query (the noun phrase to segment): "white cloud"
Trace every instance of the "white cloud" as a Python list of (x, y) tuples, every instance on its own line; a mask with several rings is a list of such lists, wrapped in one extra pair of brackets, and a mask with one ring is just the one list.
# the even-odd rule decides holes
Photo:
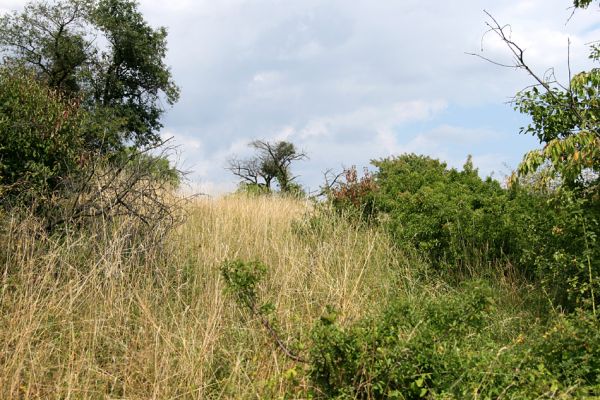
[(329, 135), (336, 133), (343, 136), (348, 131), (363, 131), (364, 135), (370, 135), (381, 132), (386, 132), (403, 123), (427, 119), (431, 117), (446, 107), (446, 103), (441, 100), (429, 102), (420, 100), (399, 102), (383, 106), (377, 107), (369, 106), (360, 108), (347, 113), (315, 118), (308, 121), (306, 125), (298, 130), (300, 139)]

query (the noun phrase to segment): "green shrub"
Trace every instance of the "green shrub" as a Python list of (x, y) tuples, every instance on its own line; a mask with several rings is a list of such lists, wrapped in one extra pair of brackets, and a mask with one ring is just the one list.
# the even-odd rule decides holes
[(445, 163), (427, 157), (412, 154), (373, 162), (378, 168), (376, 175), (378, 190), (375, 195), (374, 208), (378, 213), (386, 215), (386, 224), (398, 243), (411, 244), (429, 256), (433, 263), (439, 266), (446, 264), (460, 269), (478, 263), (501, 259), (510, 239), (503, 220), (506, 206), (506, 194), (497, 181), (490, 179), (482, 180), (469, 159), (462, 170), (448, 169)]
[(253, 184), (242, 182), (238, 187), (236, 192), (242, 194), (250, 196), (259, 196), (273, 193), (270, 189), (263, 185), (259, 184)]
[(425, 398), (449, 388), (460, 379), (466, 366), (463, 347), (467, 337), (479, 334), (488, 323), (489, 313), (494, 307), (488, 287), (473, 285), (456, 295), (449, 295), (439, 299), (424, 299), (424, 304), (418, 305), (405, 299), (393, 300), (383, 315), (374, 315), (346, 329), (340, 328), (332, 319), (322, 318), (313, 331), (314, 344), (311, 350), (311, 378), (325, 398)]
[[(483, 282), (470, 282), (451, 292), (439, 294), (434, 298), (424, 298), (419, 301), (400, 298), (392, 300), (382, 315), (372, 315), (346, 328), (341, 327), (329, 317), (324, 318), (314, 327), (310, 363), (310, 375), (318, 398), (359, 399), (401, 399), (440, 398), (445, 399), (486, 398), (567, 398), (600, 395), (600, 326), (598, 320), (587, 313), (560, 316), (545, 329), (539, 329), (539, 321), (528, 325), (503, 320), (491, 288)], [(511, 336), (499, 332), (500, 325), (505, 330), (515, 330)]]
[(600, 320), (589, 313), (579, 312), (566, 316), (560, 316), (534, 344), (532, 352), (539, 361), (561, 382), (565, 382), (569, 385), (584, 385), (594, 389), (596, 395), (600, 395)]
[(600, 247), (598, 242), (600, 214), (600, 204), (592, 199), (583, 197), (575, 193), (563, 190), (546, 196), (528, 192), (518, 188), (508, 202), (505, 220), (506, 225), (510, 227), (511, 247), (506, 249), (512, 263), (518, 266), (526, 275), (540, 284), (555, 303), (569, 310), (581, 307), (596, 311), (600, 287)]
[[(507, 297), (497, 292), (503, 288), (479, 280), (466, 281), (454, 288), (437, 286), (434, 290), (390, 298), (381, 312), (366, 314), (364, 318), (342, 326), (338, 322), (336, 309), (328, 308), (312, 329), (309, 342), (302, 345), (309, 353), (308, 360), (298, 356), (284, 343), (265, 315), (268, 311), (258, 303), (258, 288), (268, 269), (263, 263), (236, 260), (223, 263), (220, 268), (228, 289), (236, 298), (237, 302), (259, 319), (272, 339), (291, 360), (308, 365), (304, 368), (294, 368), (294, 374), (305, 374), (311, 398), (336, 399), (403, 399), (590, 398), (600, 395), (600, 320), (590, 312), (580, 311), (569, 314), (550, 313), (545, 319), (533, 319), (527, 304), (507, 307)], [(519, 292), (504, 293), (513, 296)]]
[(227, 285), (227, 289), (234, 295), (240, 304), (251, 309), (252, 311), (256, 311), (257, 301), (257, 286), (265, 276), (267, 271), (266, 265), (258, 261), (245, 262), (241, 260), (225, 261), (220, 267), (221, 273)]
[(305, 189), (299, 183), (295, 182), (292, 181), (287, 184), (287, 188), (286, 191), (282, 191), (280, 192), (282, 195), (300, 199), (306, 198), (307, 196)]
[(80, 108), (77, 100), (67, 98), (36, 80), (32, 73), (22, 68), (13, 69), (3, 66), (0, 70), (0, 180), (5, 186), (5, 199), (26, 194), (30, 197), (39, 197), (50, 191), (54, 190), (60, 185), (63, 178), (77, 170), (85, 158), (84, 140), (82, 129), (86, 115)]
[(111, 153), (103, 153), (89, 149), (93, 138), (114, 128), (110, 122), (103, 125), (80, 106), (78, 99), (70, 97), (50, 88), (25, 68), (10, 68), (6, 65), (0, 67), (0, 179), (1, 189), (0, 206), (14, 215), (19, 213), (32, 214), (42, 220), (49, 232), (73, 220), (81, 227), (84, 221), (99, 217), (110, 218), (128, 215), (147, 225), (173, 226), (178, 218), (175, 214), (175, 202), (167, 203), (165, 192), (171, 189), (179, 183), (180, 173), (170, 166), (166, 154), (168, 149), (162, 149), (162, 153), (154, 154), (144, 149), (125, 147)]
[(469, 158), (461, 171), (447, 168), (446, 164), (428, 157), (410, 154), (372, 162), (378, 169), (373, 176), (367, 175), (359, 180), (351, 169), (347, 181), (331, 191), (330, 198), (333, 206), (349, 215), (347, 209), (354, 209), (356, 214), (383, 223), (399, 246), (415, 248), (427, 256), (435, 268), (441, 271), (467, 273), (473, 276), (484, 276), (491, 265), (509, 269), (532, 282), (539, 283), (554, 303), (572, 311), (576, 306), (596, 310), (597, 295), (600, 291), (600, 247), (597, 242), (600, 231), (600, 203), (594, 194), (584, 194), (573, 191), (539, 189), (534, 182), (513, 186), (509, 189), (502, 188), (498, 182), (488, 178), (482, 181)]
[(125, 147), (119, 151), (112, 154), (109, 158), (113, 164), (120, 165), (126, 168), (134, 168), (143, 169), (147, 174), (149, 178), (169, 184), (174, 188), (178, 187), (181, 183), (182, 179), (182, 173), (171, 164), (168, 158), (168, 149), (164, 149), (158, 154), (153, 154), (148, 151), (134, 147)]

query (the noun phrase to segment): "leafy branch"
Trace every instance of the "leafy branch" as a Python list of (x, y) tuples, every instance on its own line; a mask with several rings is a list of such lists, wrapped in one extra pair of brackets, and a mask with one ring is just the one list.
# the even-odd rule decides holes
[[(485, 23), (489, 29), (484, 33), (484, 37), (490, 32), (496, 35), (508, 48), (513, 58), (513, 64), (502, 63), (477, 53), (467, 53), (499, 66), (524, 70), (536, 83), (518, 92), (512, 101), (516, 110), (531, 116), (532, 122), (527, 126), (521, 128), (521, 133), (535, 135), (544, 146), (526, 154), (511, 182), (515, 183), (518, 176), (524, 176), (537, 171), (541, 166), (548, 165), (551, 178), (560, 177), (563, 185), (569, 187), (595, 187), (600, 179), (600, 128), (597, 124), (600, 120), (600, 68), (595, 68), (572, 75), (570, 63), (570, 41), (568, 48), (567, 61), (569, 73), (569, 85), (562, 84), (557, 80), (552, 68), (542, 75), (535, 72), (525, 60), (525, 50), (511, 38), (510, 25), (502, 25), (488, 12), (484, 10), (490, 21)], [(594, 62), (600, 62), (600, 47), (592, 44), (589, 58)], [(575, 2), (575, 7), (584, 8), (591, 2)]]
[(273, 309), (271, 304), (258, 305), (257, 285), (262, 281), (267, 271), (266, 265), (258, 261), (245, 262), (241, 260), (227, 261), (221, 265), (221, 272), (229, 290), (236, 298), (238, 304), (249, 310), (252, 316), (258, 318), (261, 324), (267, 331), (269, 335), (286, 357), (296, 362), (307, 363), (307, 361), (290, 349), (265, 315), (268, 309)]

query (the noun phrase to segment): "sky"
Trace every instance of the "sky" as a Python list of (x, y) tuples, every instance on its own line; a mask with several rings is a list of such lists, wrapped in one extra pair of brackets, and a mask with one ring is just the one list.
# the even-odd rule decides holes
[[(310, 191), (317, 191), (326, 170), (369, 166), (370, 160), (410, 153), (422, 154), (441, 159), (454, 167), (461, 167), (470, 153), (481, 174), (502, 180), (517, 165), (525, 152), (539, 146), (537, 139), (519, 134), (519, 128), (528, 122), (527, 117), (516, 112), (508, 102), (515, 93), (533, 82), (524, 71), (500, 67), (465, 53), (476, 53), (503, 63), (512, 63), (507, 49), (491, 34), (487, 34), (485, 9), (502, 24), (510, 24), (511, 37), (525, 49), (525, 60), (540, 74), (552, 67), (561, 81), (568, 81), (568, 52), (572, 71), (589, 69), (588, 44), (600, 37), (598, 5), (576, 12), (569, 20), (571, 0), (462, 0), (458, 1), (378, 0), (140, 0), (140, 8), (151, 25), (169, 29), (167, 62), (182, 93), (180, 101), (165, 113), (162, 136), (176, 143), (178, 166), (188, 172), (188, 189), (214, 195), (234, 190), (238, 180), (225, 168), (230, 157), (251, 157), (250, 140), (289, 140), (310, 157), (291, 166), (299, 182)], [(0, 13), (21, 8), (25, 0), (0, 0)]]

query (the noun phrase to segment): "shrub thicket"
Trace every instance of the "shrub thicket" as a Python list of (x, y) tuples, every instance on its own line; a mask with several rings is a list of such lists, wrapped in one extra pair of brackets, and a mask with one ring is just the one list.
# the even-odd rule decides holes
[(461, 171), (447, 168), (445, 163), (426, 157), (412, 154), (373, 162), (379, 168), (376, 177), (378, 188), (375, 203), (375, 211), (387, 215), (386, 223), (390, 231), (399, 243), (410, 243), (427, 254), (437, 264), (445, 263), (456, 268), (468, 267), (475, 258), (482, 258), (486, 261), (502, 257), (502, 250), (507, 247), (507, 236), (503, 226), (498, 224), (504, 214), (505, 194), (498, 183), (491, 179), (481, 180), (469, 159)]
[[(137, 3), (129, 0), (99, 1), (74, 0), (49, 3), (32, 1), (20, 12), (7, 13), (0, 18), (0, 51), (5, 54), (0, 69), (0, 205), (13, 214), (32, 214), (42, 220), (49, 231), (72, 221), (79, 225), (90, 218), (131, 216), (148, 226), (158, 222), (166, 226), (174, 221), (171, 205), (166, 203), (164, 194), (179, 183), (180, 173), (170, 165), (166, 148), (158, 133), (161, 127), (160, 118), (164, 111), (161, 99), (171, 104), (178, 99), (178, 91), (164, 62), (166, 47), (166, 30), (150, 28), (139, 11)], [(106, 40), (102, 49), (96, 48), (96, 35)]]
[(483, 282), (464, 284), (454, 292), (443, 294), (435, 298), (424, 298), (420, 304), (403, 298), (394, 299), (381, 315), (374, 315), (343, 329), (329, 319), (321, 319), (313, 331), (313, 343), (311, 354), (310, 376), (321, 398), (356, 399), (392, 398), (401, 399), (438, 398), (451, 399), (476, 398), (554, 398), (600, 396), (600, 322), (588, 313), (580, 313), (559, 317), (545, 329), (530, 329), (524, 321), (501, 322), (490, 286)]
[(434, 267), (441, 271), (466, 273), (479, 276), (491, 265), (516, 272), (524, 278), (542, 284), (555, 303), (571, 309), (580, 306), (596, 309), (596, 295), (599, 291), (600, 253), (597, 238), (599, 233), (600, 209), (597, 198), (566, 190), (541, 190), (530, 184), (515, 185), (507, 189), (491, 178), (481, 179), (469, 158), (461, 171), (448, 168), (445, 163), (423, 156), (409, 154), (372, 162), (378, 168), (373, 176), (357, 179), (355, 173), (349, 173), (350, 178), (333, 190), (331, 196), (332, 204), (339, 210), (354, 208), (369, 219), (383, 224), (400, 247), (411, 246), (428, 256)]
[(79, 106), (78, 101), (66, 97), (37, 80), (33, 73), (23, 68), (11, 69), (3, 65), (0, 69), (0, 181), (5, 187), (5, 201), (12, 197), (23, 195), (34, 196), (41, 196), (48, 191), (54, 191), (64, 178), (78, 169), (85, 156), (83, 130), (86, 114)]
[(0, 206), (14, 215), (34, 213), (50, 231), (67, 223), (73, 222), (80, 225), (91, 218), (104, 217), (132, 216), (144, 225), (173, 225), (176, 219), (173, 204), (166, 201), (170, 189), (179, 183), (179, 172), (168, 164), (167, 149), (150, 148), (146, 149), (127, 147), (112, 153), (101, 153), (88, 147), (91, 136), (98, 136), (112, 126), (99, 126), (85, 109), (81, 108), (77, 99), (71, 98), (50, 87), (25, 68), (9, 68), (5, 65), (0, 67), (0, 179), (1, 191)]

